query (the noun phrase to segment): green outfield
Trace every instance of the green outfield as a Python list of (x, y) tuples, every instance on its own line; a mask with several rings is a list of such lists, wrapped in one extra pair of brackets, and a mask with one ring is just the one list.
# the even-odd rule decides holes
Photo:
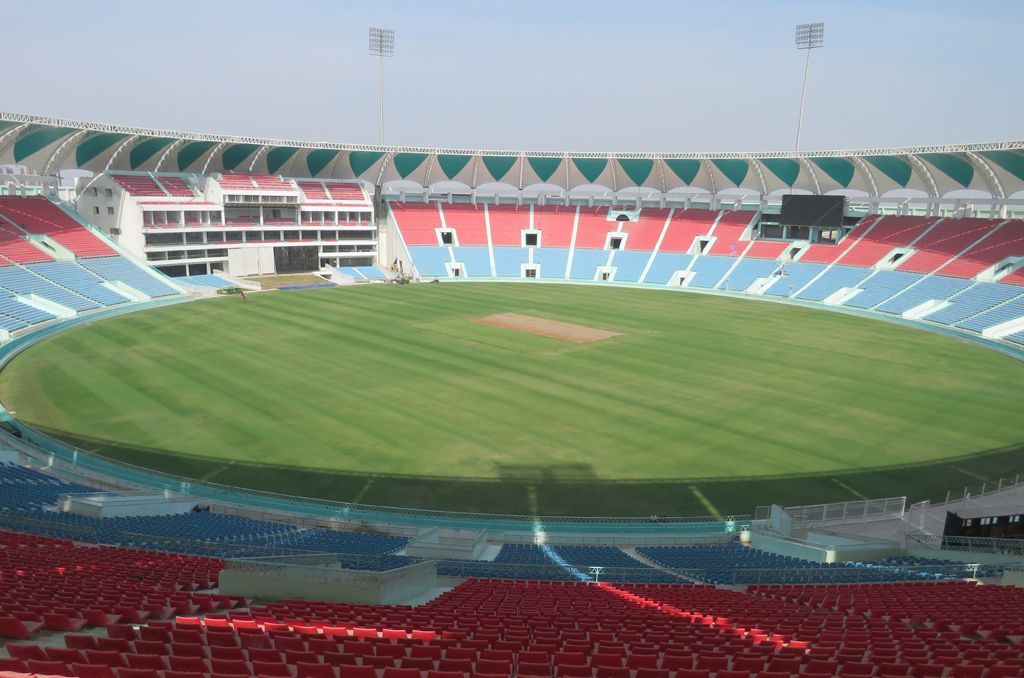
[[(221, 298), (149, 310), (95, 323), (48, 339), (15, 359), (0, 376), (2, 403), (31, 425), (111, 458), (219, 483), (371, 504), (538, 514), (693, 515), (744, 513), (766, 503), (800, 504), (908, 494), (915, 501), (1024, 470), (1024, 364), (976, 345), (900, 325), (801, 307), (715, 296), (608, 287), (499, 283), (324, 288)], [(513, 313), (620, 333), (593, 343), (578, 343), (477, 322), (497, 313)]]

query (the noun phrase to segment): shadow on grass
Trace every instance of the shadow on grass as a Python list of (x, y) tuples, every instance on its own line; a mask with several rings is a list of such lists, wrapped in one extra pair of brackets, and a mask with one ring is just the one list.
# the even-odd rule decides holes
[(943, 460), (843, 472), (715, 478), (680, 478), (609, 480), (598, 478), (591, 465), (584, 463), (549, 465), (525, 464), (499, 464), (497, 478), (445, 476), (419, 476), (351, 471), (309, 469), (266, 463), (230, 461), (79, 436), (69, 432), (38, 428), (42, 432), (100, 456), (167, 473), (226, 485), (340, 501), (357, 501), (363, 504), (460, 511), (552, 515), (593, 515), (620, 516), (738, 514), (752, 513), (755, 506), (776, 503), (795, 505), (908, 495), (908, 503), (924, 499), (944, 499), (948, 490), (958, 496), (964, 487), (1013, 476), (1024, 467), (1024, 443)]

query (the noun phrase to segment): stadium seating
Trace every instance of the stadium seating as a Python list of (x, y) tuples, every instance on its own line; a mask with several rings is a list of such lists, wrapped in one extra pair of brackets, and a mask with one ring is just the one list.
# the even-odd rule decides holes
[(570, 250), (566, 248), (546, 247), (534, 250), (534, 263), (538, 264), (540, 268), (540, 277), (548, 279), (562, 279), (567, 277), (566, 270), (568, 263)]
[(727, 278), (721, 282), (720, 289), (736, 291), (743, 291), (749, 288), (757, 279), (768, 277), (779, 268), (779, 263), (773, 259), (767, 259), (749, 258), (749, 252), (728, 274)]
[(453, 255), (456, 262), (460, 262), (464, 264), (464, 271), (463, 275), (475, 277), (492, 277), (489, 252), (487, 247), (463, 247), (453, 247)]
[(624, 248), (629, 251), (637, 251), (650, 252), (654, 250), (660, 239), (669, 215), (671, 211), (663, 209), (643, 209), (635, 222), (623, 222), (621, 231), (627, 235)]
[[(517, 205), (498, 208), (492, 207), (488, 208), (488, 214), (492, 243), (495, 248), (502, 247), (520, 247), (522, 243), (522, 231), (528, 229), (530, 225), (530, 207)], [(555, 246), (544, 241), (543, 246)], [(517, 267), (515, 275), (520, 275)]]
[(650, 257), (650, 252), (642, 251), (619, 250), (615, 252), (612, 264), (615, 268), (615, 281), (637, 282), (642, 274)]
[(992, 232), (993, 222), (985, 219), (964, 218), (966, 219), (946, 219), (941, 221), (914, 244), (915, 253), (906, 259), (898, 266), (899, 270), (921, 273), (929, 273), (938, 272), (960, 253), (971, 247), (980, 239)]
[(813, 282), (795, 294), (796, 298), (815, 301), (822, 301), (843, 288), (851, 288), (855, 287), (871, 274), (871, 270), (843, 265), (836, 265), (825, 272)]
[(153, 177), (148, 174), (131, 175), (125, 174), (111, 174), (110, 176), (123, 188), (131, 195), (137, 197), (167, 197), (167, 193), (156, 181)]
[(782, 275), (766, 290), (764, 294), (779, 296), (791, 296), (799, 292), (803, 287), (809, 283), (827, 267), (825, 263), (805, 263), (803, 260), (786, 264), (780, 268)]
[(236, 284), (212, 274), (201, 274), (203, 275), (185, 276), (176, 278), (176, 281), (195, 286), (204, 287), (223, 288), (234, 287)]
[(732, 257), (709, 255), (698, 256), (691, 269), (695, 274), (690, 280), (688, 286), (695, 287), (714, 288), (724, 277), (736, 260)]
[(46, 235), (79, 257), (100, 257), (114, 255), (115, 251), (53, 202), (42, 196), (23, 197), (17, 196), (0, 196), (0, 219), (5, 219), (31, 234)]
[(678, 210), (674, 213), (662, 240), (659, 252), (672, 253), (689, 253), (697, 237), (707, 235), (711, 230), (718, 213), (713, 211), (698, 209), (689, 209), (687, 210)]
[(929, 229), (938, 220), (927, 217), (902, 216), (887, 216), (877, 221), (876, 225), (859, 241), (852, 245), (842, 258), (843, 266), (853, 266), (872, 267), (895, 248), (908, 246)]
[(53, 259), (50, 255), (29, 242), (26, 238), (26, 234), (15, 227), (3, 221), (2, 215), (0, 215), (0, 266), (6, 266), (12, 263), (23, 264), (46, 261)]
[[(86, 311), (100, 307), (100, 303), (96, 301), (65, 287), (60, 286), (24, 267), (9, 266), (0, 268), (0, 287), (12, 293), (22, 295), (34, 294), (76, 311)], [(95, 290), (91, 285), (88, 289)], [(90, 260), (81, 260), (85, 262)]]
[(168, 176), (158, 176), (159, 182), (170, 196), (177, 197), (194, 198), (195, 194), (185, 179), (180, 177)]
[(802, 253), (800, 261), (804, 263), (830, 264), (839, 261), (850, 250), (858, 244), (860, 240), (872, 232), (873, 228), (880, 219), (875, 216), (870, 216), (863, 219), (839, 242), (835, 244), (819, 243), (813, 244)]
[(949, 297), (950, 305), (926, 316), (927, 321), (948, 325), (957, 324), (992, 307), (1003, 303), (1020, 294), (1022, 290), (1009, 286), (1005, 286), (992, 283), (975, 283), (961, 292)]
[(347, 202), (366, 201), (367, 198), (359, 184), (351, 182), (338, 182), (326, 181), (324, 184), (331, 196), (333, 200)]
[(487, 246), (488, 242), (485, 220), (485, 209), (481, 206), (449, 204), (442, 207), (442, 213), (446, 225), (455, 231), (457, 243), (461, 246)]
[[(878, 307), (881, 311), (887, 302), (921, 279), (921, 275), (907, 272), (886, 270), (878, 270), (856, 286), (861, 291), (854, 297), (844, 302), (844, 305), (862, 309)], [(901, 313), (918, 305), (927, 299), (913, 304), (915, 298), (912, 294), (892, 308), (902, 308), (902, 310), (892, 312)], [(908, 302), (912, 304), (903, 308), (903, 304)]]
[(77, 263), (68, 261), (56, 261), (28, 265), (26, 268), (40, 276), (45, 278), (56, 284), (75, 292), (104, 306), (118, 305), (130, 301), (128, 298), (104, 286), (103, 280)]
[[(572, 242), (577, 208), (558, 206), (535, 206), (533, 210), (533, 227), (541, 232), (541, 241), (543, 248), (569, 248)], [(489, 208), (489, 212), (498, 211)]]
[(327, 192), (322, 182), (310, 180), (297, 180), (296, 183), (306, 198), (312, 201), (322, 201), (331, 200), (331, 196)]
[(723, 211), (715, 224), (713, 232), (714, 241), (707, 254), (734, 257), (739, 256), (750, 241), (741, 241), (740, 238), (749, 226), (756, 213), (749, 211), (733, 211)]
[(119, 281), (151, 297), (160, 297), (172, 295), (178, 293), (175, 289), (158, 278), (122, 256), (113, 256), (93, 259), (82, 260), (80, 264), (95, 274), (108, 281)]
[[(468, 675), (600, 678), (646, 678), (828, 676), (1016, 676), (1022, 669), (1021, 647), (1006, 638), (1020, 628), (1022, 595), (1017, 589), (954, 583), (823, 586), (759, 585), (746, 592), (693, 585), (499, 581), (470, 580), (416, 608), (332, 603), (298, 599), (206, 613), (203, 618), (181, 614), (174, 622), (154, 620), (136, 629), (124, 624), (109, 627), (110, 638), (68, 634), (65, 648), (10, 643), (13, 666), (49, 668), (50, 662), (73, 663), (80, 677), (100, 676), (103, 669), (131, 678), (135, 671), (164, 671), (165, 678), (177, 678), (177, 672), (334, 678), (451, 678)], [(199, 597), (199, 603), (232, 605), (237, 600)]]

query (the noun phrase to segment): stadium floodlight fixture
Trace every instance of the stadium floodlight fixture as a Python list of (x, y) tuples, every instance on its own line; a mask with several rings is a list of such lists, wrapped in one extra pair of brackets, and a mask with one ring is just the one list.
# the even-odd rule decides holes
[(369, 55), (379, 57), (379, 83), (380, 109), (379, 132), (379, 143), (383, 146), (384, 140), (384, 58), (395, 56), (395, 33), (393, 29), (369, 27)]
[(795, 45), (797, 49), (806, 51), (806, 56), (803, 83), (800, 104), (795, 146), (795, 150), (799, 150), (802, 128), (806, 95), (812, 51), (824, 46), (824, 23), (817, 22), (797, 25), (795, 31)]

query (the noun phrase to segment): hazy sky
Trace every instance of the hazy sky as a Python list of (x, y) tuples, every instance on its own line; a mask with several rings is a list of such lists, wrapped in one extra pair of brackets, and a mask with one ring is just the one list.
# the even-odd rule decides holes
[(396, 29), (397, 57), (386, 62), (386, 143), (482, 149), (653, 151), (789, 150), (794, 142), (804, 55), (792, 46), (795, 23), (825, 21), (826, 46), (814, 52), (802, 146), (803, 150), (994, 141), (1024, 138), (1024, 94), (1019, 30), (1024, 23), (1024, 4), (1015, 0), (686, 1), (650, 0), (433, 1), (221, 0), (0, 0), (0, 42), (6, 55), (0, 68), (0, 110), (167, 129), (376, 144), (378, 119), (377, 61), (367, 55), (367, 26), (382, 25)]

